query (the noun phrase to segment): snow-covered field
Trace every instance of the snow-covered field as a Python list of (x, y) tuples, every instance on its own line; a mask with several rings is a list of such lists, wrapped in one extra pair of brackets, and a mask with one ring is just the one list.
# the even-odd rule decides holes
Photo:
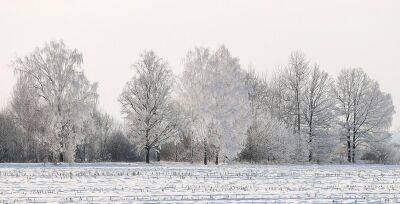
[(121, 202), (127, 203), (134, 202), (200, 202), (233, 202), (237, 201), (248, 202), (263, 202), (267, 201), (276, 202), (339, 202), (400, 202), (400, 166), (380, 165), (297, 165), (234, 165), (204, 166), (200, 164), (176, 163), (164, 163), (147, 165), (142, 163), (98, 163), (96, 164), (63, 164), (59, 166), (36, 164), (0, 164), (0, 202), (71, 202), (75, 203), (84, 202), (106, 203)]

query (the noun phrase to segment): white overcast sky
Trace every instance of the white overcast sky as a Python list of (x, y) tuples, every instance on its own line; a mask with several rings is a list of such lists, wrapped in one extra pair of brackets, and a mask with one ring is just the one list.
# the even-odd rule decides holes
[[(42, 46), (46, 41), (62, 39), (71, 48), (77, 48), (83, 53), (86, 73), (90, 80), (99, 82), (100, 108), (120, 118), (120, 106), (117, 99), (125, 83), (132, 75), (131, 64), (136, 60), (139, 53), (145, 49), (153, 49), (159, 55), (167, 59), (175, 73), (179, 74), (182, 69), (182, 59), (188, 49), (198, 46), (214, 47), (224, 44), (230, 49), (233, 55), (239, 57), (244, 68), (252, 63), (257, 71), (269, 73), (276, 67), (286, 63), (289, 53), (294, 50), (302, 49), (310, 60), (317, 63), (334, 77), (341, 69), (349, 67), (361, 67), (373, 78), (379, 81), (383, 90), (392, 94), (398, 113), (400, 104), (400, 1), (396, 0), (361, 0), (357, 1), (347, 0), (326, 1), (322, 0), (288, 1), (283, 0), (267, 1), (203, 0), (199, 1), (181, 0), (139, 1), (129, 0), (125, 1), (113, 0), (108, 1), (60, 0), (0, 0), (0, 107), (4, 107), (9, 100), (14, 80), (13, 72), (9, 66), (11, 60), (18, 56), (25, 56), (37, 46)], [(393, 126), (394, 130), (400, 128), (400, 114), (396, 114)]]

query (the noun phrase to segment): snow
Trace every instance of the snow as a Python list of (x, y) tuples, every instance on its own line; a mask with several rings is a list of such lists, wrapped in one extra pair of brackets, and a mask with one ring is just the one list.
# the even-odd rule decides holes
[(6, 203), (19, 202), (48, 202), (52, 203), (67, 202), (79, 203), (94, 202), (98, 203), (127, 202), (207, 202), (211, 201), (219, 203), (232, 202), (288, 202), (292, 203), (303, 202), (390, 202), (400, 202), (400, 166), (396, 165), (269, 165), (229, 164), (204, 166), (200, 164), (178, 163), (155, 163), (151, 164), (137, 163), (96, 163), (92, 164), (62, 164), (57, 166), (49, 164), (0, 164), (0, 202)]

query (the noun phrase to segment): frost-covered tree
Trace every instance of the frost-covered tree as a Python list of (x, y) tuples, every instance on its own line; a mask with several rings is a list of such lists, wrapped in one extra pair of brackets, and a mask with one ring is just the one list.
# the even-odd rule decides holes
[(196, 48), (188, 52), (185, 61), (182, 82), (183, 91), (182, 96), (186, 109), (192, 117), (192, 127), (196, 140), (204, 143), (204, 163), (207, 164), (208, 154), (207, 150), (212, 149), (215, 156), (215, 163), (218, 164), (220, 157), (230, 159), (235, 158), (242, 148), (245, 138), (245, 134), (249, 125), (249, 110), (250, 106), (248, 98), (248, 92), (245, 80), (245, 75), (239, 64), (239, 60), (231, 55), (227, 48), (221, 46), (216, 51), (211, 53), (208, 48)]
[(98, 142), (98, 146), (97, 157), (102, 160), (106, 160), (110, 158), (109, 157), (107, 150), (107, 145), (109, 141), (111, 133), (114, 131), (115, 127), (115, 122), (113, 118), (108, 114), (106, 113), (102, 113), (98, 111), (93, 111), (92, 118), (93, 121), (95, 126), (96, 131), (95, 134)]
[(292, 113), (293, 121), (294, 132), (300, 135), (301, 133), (301, 126), (302, 122), (301, 117), (301, 112), (302, 105), (304, 98), (304, 93), (306, 85), (309, 75), (309, 64), (304, 54), (300, 51), (296, 51), (291, 53), (289, 58), (289, 62), (284, 72), (283, 83), (287, 89), (287, 93), (290, 99), (290, 112)]
[(12, 115), (8, 113), (9, 112), (5, 110), (0, 112), (0, 162), (20, 162), (25, 161), (22, 159), (29, 159), (27, 154), (30, 150), (26, 148), (30, 145), (26, 139), (26, 135), (21, 133), (18, 129), (17, 124), (13, 120)]
[(75, 49), (70, 49), (61, 41), (52, 41), (41, 48), (37, 48), (29, 55), (21, 58), (17, 58), (13, 63), (15, 70), (19, 77), (19, 82), (25, 84), (23, 85), (33, 92), (25, 93), (30, 100), (38, 100), (34, 102), (28, 101), (26, 105), (33, 105), (36, 107), (24, 107), (29, 114), (38, 113), (41, 120), (41, 129), (39, 134), (35, 134), (37, 139), (49, 149), (53, 156), (54, 161), (66, 161), (71, 162), (74, 160), (74, 156), (76, 145), (82, 135), (80, 130), (82, 123), (85, 119), (97, 100), (96, 85), (89, 82), (85, 76), (82, 67), (83, 58), (81, 53)]
[(284, 122), (278, 120), (274, 117), (271, 117), (268, 113), (264, 113), (266, 114), (261, 115), (253, 120), (252, 124), (248, 130), (247, 135), (248, 135), (245, 148), (241, 154), (241, 158), (257, 162), (278, 163), (282, 163), (297, 162), (297, 158), (296, 154), (300, 153), (296, 150), (298, 135), (293, 133), (290, 129), (287, 128)]
[(293, 130), (293, 124), (292, 103), (292, 99), (288, 89), (286, 88), (285, 81), (285, 75), (282, 69), (276, 69), (271, 79), (267, 81), (268, 87), (268, 95), (266, 104), (268, 108), (269, 113), (274, 117), (275, 117), (279, 120), (284, 122), (288, 127), (292, 127)]
[(29, 150), (33, 161), (37, 162), (44, 159), (39, 157), (41, 151), (47, 151), (50, 149), (47, 144), (45, 139), (47, 138), (44, 134), (46, 127), (46, 118), (42, 116), (45, 115), (44, 109), (40, 108), (39, 99), (40, 97), (35, 88), (31, 84), (29, 80), (26, 76), (19, 76), (13, 90), (13, 94), (10, 107), (10, 112), (12, 115), (13, 121), (20, 131), (19, 137), (24, 137), (28, 140)]
[(285, 66), (277, 70), (268, 84), (268, 98), (267, 102), (270, 115), (280, 121), (283, 121), (287, 128), (292, 130), (292, 131), (297, 137), (291, 142), (296, 143), (296, 151), (298, 152), (293, 159), (297, 161), (304, 161), (308, 151), (307, 144), (308, 137), (305, 130), (306, 124), (303, 115), (303, 110), (305, 102), (306, 87), (309, 80), (310, 74), (309, 62), (301, 51), (295, 51), (290, 54), (288, 65)]
[(122, 106), (122, 112), (125, 116), (131, 128), (132, 138), (141, 150), (145, 150), (145, 155), (146, 163), (150, 163), (150, 151), (159, 146), (176, 133), (176, 117), (175, 110), (172, 104), (171, 95), (171, 90), (174, 82), (171, 70), (169, 69), (166, 61), (159, 57), (152, 51), (146, 51), (141, 54), (139, 59), (133, 66), (135, 74), (132, 78), (126, 85), (119, 99)]
[(397, 164), (400, 162), (400, 158), (399, 145), (394, 142), (391, 142), (391, 136), (387, 133), (382, 133), (384, 134), (379, 134), (374, 137), (379, 137), (380, 139), (375, 142), (369, 143), (368, 146), (365, 151), (361, 158), (364, 160), (367, 160), (372, 161), (377, 163), (390, 164)]
[(309, 150), (308, 159), (310, 162), (314, 160), (313, 157), (316, 151), (320, 148), (327, 148), (320, 145), (321, 142), (326, 140), (332, 127), (334, 117), (333, 112), (334, 101), (332, 96), (331, 85), (333, 83), (326, 72), (320, 70), (318, 65), (314, 65), (309, 78), (306, 85), (304, 95), (304, 101), (302, 105), (302, 113), (304, 120), (306, 128), (305, 132), (307, 132), (308, 136), (308, 142)]
[(267, 79), (259, 76), (254, 70), (250, 69), (246, 74), (245, 81), (248, 91), (248, 95), (250, 106), (250, 112), (252, 119), (253, 119), (261, 115), (270, 110), (270, 103), (273, 101), (270, 101), (271, 95), (270, 90)]
[(257, 74), (252, 71), (247, 73), (246, 82), (248, 89), (248, 95), (250, 103), (251, 125), (247, 131), (247, 139), (245, 148), (241, 153), (241, 158), (252, 161), (273, 163), (288, 162), (293, 161), (295, 150), (295, 142), (298, 136), (293, 134), (283, 121), (276, 115), (272, 116), (270, 111), (272, 106), (271, 91), (265, 78), (260, 78)]
[(336, 109), (339, 116), (339, 123), (342, 127), (346, 136), (347, 150), (347, 157), (349, 162), (355, 162), (356, 147), (360, 144), (367, 144), (379, 140), (376, 136), (388, 131), (390, 127), (394, 110), (392, 99), (390, 95), (381, 91), (378, 83), (368, 77), (366, 73), (361, 69), (343, 69), (336, 80), (335, 93), (337, 101)]
[(103, 113), (96, 109), (94, 109), (90, 114), (87, 120), (83, 121), (83, 125), (82, 130), (84, 136), (78, 147), (77, 152), (79, 155), (79, 161), (87, 161), (91, 162), (96, 161), (106, 161), (110, 159), (110, 155), (107, 148), (111, 135), (115, 130), (115, 125), (114, 121), (112, 117), (106, 113)]

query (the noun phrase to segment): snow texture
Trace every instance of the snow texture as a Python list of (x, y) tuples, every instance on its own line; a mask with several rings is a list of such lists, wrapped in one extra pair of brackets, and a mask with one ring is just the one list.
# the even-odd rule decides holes
[(251, 165), (242, 164), (234, 165), (205, 166), (200, 164), (172, 163), (145, 164), (141, 163), (97, 163), (95, 164), (62, 164), (57, 166), (50, 164), (0, 164), (0, 202), (5, 203), (21, 202), (78, 203), (93, 202), (97, 203), (134, 202), (211, 202), (215, 203), (238, 202), (276, 202), (280, 203), (317, 202), (341, 203), (354, 202), (400, 202), (400, 166), (392, 165)]

